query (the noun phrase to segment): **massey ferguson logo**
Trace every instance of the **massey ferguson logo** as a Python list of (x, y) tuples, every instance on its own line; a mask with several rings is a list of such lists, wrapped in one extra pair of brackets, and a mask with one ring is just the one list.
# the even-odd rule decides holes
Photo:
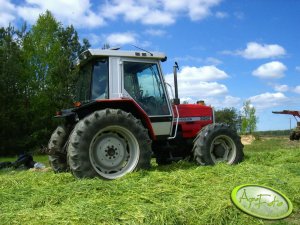
[[(211, 116), (201, 116), (199, 117), (185, 117), (179, 118), (179, 122), (188, 122), (203, 121), (207, 121), (212, 120)], [(176, 121), (176, 118), (173, 120)]]

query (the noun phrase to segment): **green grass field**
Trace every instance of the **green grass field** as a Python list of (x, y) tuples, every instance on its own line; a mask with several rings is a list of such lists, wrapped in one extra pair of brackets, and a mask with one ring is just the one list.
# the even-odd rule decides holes
[[(51, 171), (44, 172), (36, 171), (22, 171), (4, 170), (0, 171), (0, 224), (136, 224), (226, 224), (300, 224), (300, 142), (291, 142), (286, 139), (273, 138), (256, 141), (250, 145), (245, 146), (245, 161), (239, 165), (233, 166), (222, 164), (214, 166), (199, 167), (191, 163), (184, 161), (167, 166), (158, 166), (153, 162), (152, 170), (135, 172), (117, 180), (111, 181), (96, 179), (77, 180), (70, 173), (55, 174)], [(243, 213), (234, 206), (229, 198), (233, 188), (239, 185), (248, 183), (270, 186), (282, 192), (292, 201), (294, 208), (293, 213), (287, 219), (272, 221), (258, 219)], [(38, 155), (34, 160), (47, 163), (47, 157)], [(0, 161), (8, 160), (3, 158)]]

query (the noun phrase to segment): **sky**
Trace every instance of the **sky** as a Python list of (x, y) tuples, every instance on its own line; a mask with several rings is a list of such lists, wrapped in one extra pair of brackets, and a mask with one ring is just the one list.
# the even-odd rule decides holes
[(0, 27), (6, 27), (10, 24), (19, 28), (25, 21), (29, 26), (34, 24), (41, 13), (50, 10), (57, 20), (65, 26), (73, 24), (81, 39), (86, 38), (91, 42), (93, 48), (101, 48), (108, 43), (111, 47), (118, 46), (125, 50), (133, 50), (135, 45), (147, 50), (163, 52), (168, 56), (168, 61), (162, 64), (164, 74), (167, 82), (172, 83), (172, 74), (174, 62), (178, 62), (180, 69), (178, 73), (179, 91), (180, 98), (194, 104), (198, 100), (204, 100), (207, 104), (219, 109), (227, 107), (235, 107), (238, 111), (242, 110), (243, 102), (250, 100), (259, 119), (257, 130), (281, 130), (296, 127), (296, 122), (292, 116), (273, 114), (271, 112), (287, 109), (300, 111), (300, 35), (299, 27), (300, 17), (300, 0), (188, 0), (80, 0), (0, 0)]

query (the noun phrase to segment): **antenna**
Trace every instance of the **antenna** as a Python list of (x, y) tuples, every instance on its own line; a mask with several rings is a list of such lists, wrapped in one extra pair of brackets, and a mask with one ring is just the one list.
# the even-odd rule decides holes
[(137, 46), (131, 44), (132, 46), (136, 48), (146, 52), (150, 54), (152, 56), (154, 55), (150, 52)]

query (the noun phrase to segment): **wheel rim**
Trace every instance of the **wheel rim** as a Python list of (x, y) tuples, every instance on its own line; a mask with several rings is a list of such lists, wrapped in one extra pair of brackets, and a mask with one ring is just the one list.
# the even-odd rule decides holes
[(89, 155), (91, 163), (96, 172), (101, 176), (108, 179), (114, 179), (122, 176), (134, 170), (138, 162), (140, 150), (137, 140), (133, 134), (127, 129), (123, 127), (119, 126), (110, 126), (101, 130), (96, 134), (92, 140), (89, 151)]
[(229, 137), (225, 135), (221, 135), (216, 137), (215, 137), (212, 142), (210, 149), (210, 154), (212, 159), (214, 163), (223, 162), (228, 162), (226, 163), (231, 164), (234, 162), (236, 155), (237, 148), (233, 140)]

